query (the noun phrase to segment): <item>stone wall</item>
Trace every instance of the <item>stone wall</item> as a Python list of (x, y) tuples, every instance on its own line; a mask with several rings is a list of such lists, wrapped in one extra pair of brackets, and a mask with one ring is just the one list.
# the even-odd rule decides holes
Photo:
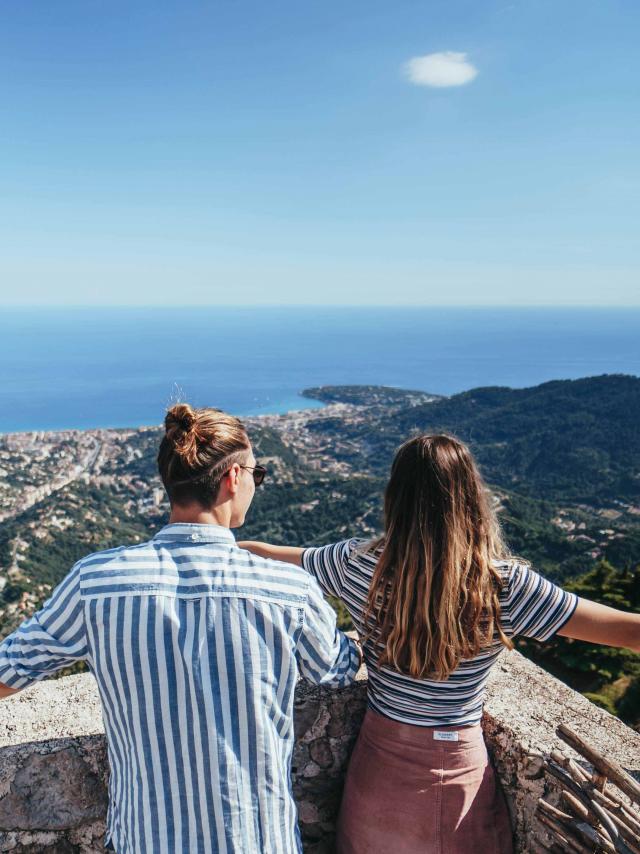
[[(106, 785), (108, 771), (99, 700), (92, 676), (82, 675), (39, 684), (0, 703), (0, 851), (63, 854), (101, 852), (107, 796)], [(534, 817), (536, 801), (549, 786), (542, 772), (542, 757), (560, 742), (555, 735), (556, 726), (562, 721), (588, 737), (592, 744), (639, 777), (640, 773), (640, 735), (516, 653), (505, 652), (492, 671), (483, 721), (485, 737), (502, 782), (511, 811), (518, 852), (534, 851), (544, 834)], [(366, 674), (363, 670), (357, 684), (337, 692), (300, 683), (296, 695), (296, 745), (293, 762), (295, 791), (306, 852), (321, 854), (332, 851), (333, 829), (343, 776), (366, 704)]]

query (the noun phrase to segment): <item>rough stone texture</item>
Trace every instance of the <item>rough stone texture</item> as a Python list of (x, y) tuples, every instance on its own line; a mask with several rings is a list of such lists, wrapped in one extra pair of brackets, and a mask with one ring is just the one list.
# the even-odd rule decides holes
[(636, 732), (516, 652), (503, 653), (491, 672), (483, 719), (484, 735), (507, 797), (515, 829), (518, 851), (525, 852), (535, 849), (534, 841), (549, 839), (534, 814), (538, 798), (550, 794), (549, 800), (557, 804), (559, 799), (553, 796), (557, 787), (542, 773), (542, 760), (555, 747), (559, 747), (583, 766), (591, 770), (587, 763), (556, 736), (556, 728), (562, 722), (580, 734), (599, 751), (618, 762), (633, 776), (640, 780), (640, 734)]
[[(0, 801), (0, 828), (28, 830), (58, 830), (78, 827), (86, 823), (88, 819), (95, 820), (102, 818), (107, 807), (107, 790), (101, 777), (90, 770), (85, 762), (79, 749), (74, 745), (48, 754), (34, 753), (28, 754), (16, 769), (10, 790)], [(59, 795), (54, 803), (41, 795), (51, 788)]]
[[(82, 675), (42, 683), (0, 703), (0, 852), (67, 854), (91, 854), (102, 851), (103, 818), (106, 805), (107, 762), (99, 699), (92, 676)], [(551, 787), (542, 773), (542, 757), (561, 741), (554, 734), (561, 720), (581, 733), (595, 746), (640, 778), (640, 735), (513, 651), (502, 656), (492, 671), (483, 721), (485, 737), (507, 795), (516, 833), (517, 851), (533, 851), (532, 841), (546, 838), (534, 815), (536, 800)], [(333, 850), (333, 831), (345, 768), (364, 713), (366, 698), (366, 674), (363, 670), (357, 683), (339, 692), (300, 683), (296, 693), (296, 743), (293, 761), (294, 787), (306, 853), (327, 854)]]
[(366, 672), (363, 668), (357, 682), (348, 688), (335, 691), (301, 682), (297, 689), (295, 703), (295, 722), (296, 744), (293, 757), (293, 786), (298, 808), (300, 825), (306, 852), (313, 854), (329, 854), (333, 849), (335, 819), (341, 796), (344, 773), (364, 715), (366, 703)]

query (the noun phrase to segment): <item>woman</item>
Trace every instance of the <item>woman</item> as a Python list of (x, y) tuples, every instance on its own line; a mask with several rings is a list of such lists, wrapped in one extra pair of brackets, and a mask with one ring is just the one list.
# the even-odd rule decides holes
[(316, 577), (325, 592), (343, 600), (363, 641), (369, 675), (368, 710), (349, 766), (338, 827), (338, 851), (342, 854), (415, 854), (427, 852), (512, 852), (512, 838), (507, 808), (484, 744), (480, 722), (487, 678), (502, 649), (513, 647), (512, 638), (520, 634), (546, 642), (554, 633), (640, 651), (640, 617), (583, 600), (549, 582), (521, 562), (509, 558), (488, 494), (468, 447), (449, 435), (422, 435), (407, 441), (396, 454), (384, 499), (384, 536), (370, 544), (353, 539), (320, 548), (296, 549), (257, 543), (239, 544), (260, 555), (301, 564)]

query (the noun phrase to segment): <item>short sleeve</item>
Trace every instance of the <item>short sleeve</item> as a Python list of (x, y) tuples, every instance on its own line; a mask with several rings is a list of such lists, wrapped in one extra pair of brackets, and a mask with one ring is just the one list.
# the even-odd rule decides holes
[(564, 590), (524, 564), (516, 564), (512, 567), (509, 577), (504, 613), (513, 636), (521, 635), (541, 641), (547, 641), (563, 627), (573, 614), (578, 602), (578, 597), (574, 594)]
[(42, 608), (0, 643), (0, 683), (16, 689), (23, 688), (76, 661), (88, 658), (84, 617), (79, 588), (79, 572), (77, 564), (44, 604)]
[(325, 593), (338, 598), (342, 598), (346, 568), (350, 554), (357, 540), (349, 539), (325, 546), (308, 548), (303, 551), (302, 558), (302, 567), (313, 576)]

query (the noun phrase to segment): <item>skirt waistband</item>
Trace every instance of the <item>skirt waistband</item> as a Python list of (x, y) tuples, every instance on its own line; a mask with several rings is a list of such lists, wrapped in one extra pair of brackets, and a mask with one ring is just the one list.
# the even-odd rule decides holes
[(399, 722), (378, 713), (369, 708), (366, 712), (362, 727), (373, 739), (390, 739), (401, 742), (417, 747), (442, 747), (442, 749), (483, 744), (484, 740), (481, 724), (454, 726), (450, 725), (436, 726), (421, 726)]

